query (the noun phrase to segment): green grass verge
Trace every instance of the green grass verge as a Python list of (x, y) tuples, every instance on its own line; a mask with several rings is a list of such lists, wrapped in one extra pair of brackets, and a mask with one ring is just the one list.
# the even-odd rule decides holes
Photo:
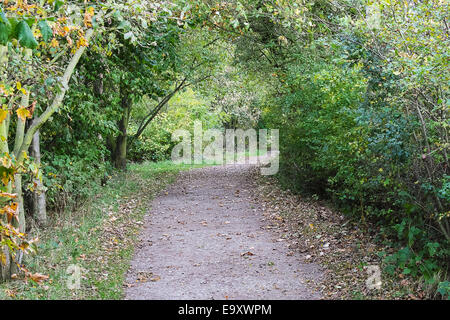
[[(48, 280), (38, 283), (31, 280), (25, 281), (21, 275), (15, 280), (0, 285), (0, 299), (121, 299), (123, 295), (123, 286), (127, 269), (132, 256), (145, 213), (149, 210), (150, 201), (169, 184), (174, 182), (179, 171), (205, 165), (175, 165), (168, 161), (154, 163), (130, 164), (128, 172), (118, 174), (110, 180), (108, 184), (93, 191), (93, 196), (75, 211), (53, 216), (51, 225), (43, 230), (35, 228), (29, 234), (40, 237), (38, 254), (26, 257), (25, 264), (29, 271), (50, 276)], [(67, 272), (70, 265), (79, 266), (81, 273), (80, 289), (69, 289), (68, 282), (73, 272)]]

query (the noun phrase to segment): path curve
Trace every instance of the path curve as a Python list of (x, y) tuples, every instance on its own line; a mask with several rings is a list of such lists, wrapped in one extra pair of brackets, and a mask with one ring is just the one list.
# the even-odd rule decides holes
[(307, 278), (320, 279), (320, 270), (315, 264), (304, 264), (301, 254), (289, 252), (286, 241), (279, 241), (279, 234), (266, 228), (268, 222), (264, 220), (263, 211), (258, 200), (252, 197), (252, 165), (243, 164), (223, 166), (209, 167), (181, 172), (176, 182), (152, 202), (150, 211), (145, 218), (144, 225), (136, 251), (126, 278), (125, 299), (162, 299), (166, 300), (203, 299), (255, 299), (259, 300), (320, 299), (320, 294), (315, 292), (307, 286)]

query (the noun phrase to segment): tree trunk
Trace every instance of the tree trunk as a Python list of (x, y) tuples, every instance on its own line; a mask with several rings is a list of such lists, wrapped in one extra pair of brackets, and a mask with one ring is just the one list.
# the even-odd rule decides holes
[[(33, 214), (35, 219), (40, 226), (46, 226), (47, 224), (46, 199), (44, 187), (41, 179), (33, 179), (36, 186), (37, 191), (33, 192)], [(34, 158), (37, 165), (41, 165), (40, 140), (40, 134), (38, 129), (33, 137), (31, 148), (31, 154)]]
[[(18, 221), (15, 223), (15, 227), (19, 227), (19, 231), (24, 234), (26, 228), (25, 221), (25, 215), (23, 195), (22, 188), (22, 174), (19, 173), (14, 175), (14, 190), (17, 195), (16, 199), (18, 203)], [(19, 151), (24, 139), (26, 119), (22, 119), (18, 116), (17, 121), (16, 135), (15, 137), (13, 154), (17, 159)], [(29, 98), (30, 94), (27, 89), (27, 93), (22, 95), (21, 104), (22, 107), (28, 107), (29, 103)]]
[(108, 135), (106, 138), (106, 146), (110, 153), (110, 159), (111, 163), (115, 163), (116, 147), (116, 140), (114, 136), (112, 135)]
[[(19, 232), (25, 233), (26, 229), (25, 211), (24, 206), (24, 201), (22, 187), (22, 173), (18, 173), (14, 175), (14, 191), (17, 196), (16, 201), (18, 204), (18, 215), (17, 220), (13, 220), (14, 227), (18, 228)], [(13, 154), (17, 158), (21, 146), (22, 146), (24, 138), (26, 123), (26, 118), (17, 117), (17, 122), (16, 135), (15, 137)], [(29, 101), (30, 93), (27, 87), (27, 93), (22, 94), (21, 103), (21, 107), (29, 107)], [(10, 264), (11, 274), (18, 273), (19, 269), (15, 263)], [(22, 252), (17, 252), (16, 261), (14, 262), (21, 264), (22, 262)], [(26, 59), (31, 59), (31, 50), (28, 49), (26, 52)]]
[[(0, 247), (1, 252), (0, 256), (4, 257), (5, 261), (0, 261), (0, 282), (5, 281), (10, 278), (10, 257), (8, 247), (6, 246)], [(2, 155), (9, 152), (8, 142), (7, 140), (8, 134), (9, 120), (10, 114), (8, 114), (6, 119), (0, 123), (0, 141), (0, 155)], [(8, 63), (8, 48), (5, 46), (0, 46), (0, 67), (3, 69)], [(3, 217), (0, 217), (5, 223), (7, 222), (6, 215), (3, 215)], [(7, 192), (11, 192), (10, 183), (7, 187)], [(4, 204), (2, 200), (1, 201), (2, 208)]]
[[(11, 274), (10, 265), (11, 267), (10, 255), (8, 247), (6, 246), (0, 247), (2, 253), (0, 256), (6, 260), (2, 262), (0, 259), (0, 282), (6, 281), (6, 280), (10, 279)], [(9, 119), (6, 119), (0, 123), (0, 137), (8, 137), (8, 125)], [(9, 152), (8, 143), (6, 139), (0, 139), (0, 154), (2, 155)], [(6, 187), (6, 192), (10, 193), (13, 190), (10, 182)], [(1, 220), (2, 218), (4, 223), (7, 223), (6, 215), (2, 215)], [(2, 200), (2, 207), (4, 204)]]
[(115, 153), (114, 160), (114, 164), (116, 168), (122, 170), (126, 170), (127, 150), (127, 130), (128, 124), (131, 108), (131, 101), (126, 93), (122, 98), (121, 103), (123, 114), (122, 112), (122, 117), (118, 125), (120, 131), (119, 135), (116, 139)]

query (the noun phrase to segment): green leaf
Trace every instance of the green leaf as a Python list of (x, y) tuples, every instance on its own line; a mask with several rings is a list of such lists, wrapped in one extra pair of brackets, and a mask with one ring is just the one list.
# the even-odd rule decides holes
[(9, 22), (6, 16), (3, 11), (3, 10), (0, 9), (0, 23), (5, 23), (5, 24), (9, 23)]
[(37, 19), (34, 17), (24, 17), (23, 20), (27, 22), (27, 23), (30, 28), (36, 23)]
[(58, 11), (64, 4), (64, 1), (62, 0), (57, 0), (56, 2), (55, 0), (54, 7), (54, 11)]
[(17, 18), (13, 17), (12, 18), (8, 18), (8, 20), (11, 26), (11, 32), (9, 36), (9, 40), (16, 39), (17, 39), (17, 25), (19, 24), (19, 20)]
[(103, 19), (101, 17), (95, 16), (92, 19), (92, 25), (95, 29), (96, 28), (103, 23)]
[(389, 274), (392, 275), (394, 275), (396, 270), (396, 267), (393, 265), (389, 265), (385, 267), (384, 271)]
[(132, 30), (131, 29), (131, 25), (129, 21), (123, 20), (123, 22), (122, 20), (117, 28), (118, 29), (122, 29), (126, 31)]
[(16, 28), (17, 34), (17, 39), (18, 39), (21, 46), (26, 47), (32, 49), (36, 48), (38, 45), (38, 43), (35, 38), (30, 28), (27, 23), (28, 22), (22, 21), (20, 21)]
[(123, 20), (123, 16), (122, 18), (120, 11), (116, 10), (113, 15), (113, 17), (119, 21), (122, 21)]
[(9, 21), (3, 11), (0, 11), (0, 44), (4, 45), (8, 42), (9, 36), (11, 32), (11, 25)]
[(53, 32), (52, 30), (45, 20), (41, 20), (38, 24), (38, 26), (45, 42), (48, 42), (53, 36)]
[(447, 294), (449, 300), (450, 298), (450, 282), (448, 281), (444, 281), (446, 282), (441, 282), (439, 283), (437, 292), (441, 294), (444, 298)]
[(431, 257), (433, 257), (436, 253), (439, 248), (440, 244), (436, 242), (432, 243), (430, 242), (426, 244), (427, 249), (428, 247), (428, 252)]

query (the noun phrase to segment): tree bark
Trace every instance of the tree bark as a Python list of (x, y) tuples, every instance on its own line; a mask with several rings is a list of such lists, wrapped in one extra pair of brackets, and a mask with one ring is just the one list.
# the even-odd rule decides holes
[[(17, 220), (13, 220), (14, 227), (18, 228), (19, 232), (25, 233), (26, 229), (25, 211), (23, 194), (22, 187), (22, 173), (18, 173), (14, 175), (14, 191), (16, 195), (16, 201), (18, 204), (18, 215)], [(16, 134), (15, 136), (13, 153), (16, 158), (18, 157), (18, 154), (23, 143), (26, 125), (26, 119), (19, 116), (17, 116), (17, 121)], [(22, 262), (23, 252), (18, 252), (15, 263), (11, 263), (10, 267), (11, 269), (10, 273), (12, 274), (20, 272), (16, 264), (16, 263), (21, 264)], [(24, 108), (28, 108), (29, 104), (30, 92), (26, 87), (26, 92), (22, 94), (21, 102), (20, 103), (20, 107)], [(32, 49), (26, 49), (24, 59), (30, 64), (32, 57)], [(28, 70), (31, 74), (32, 69), (28, 66)]]
[(114, 164), (116, 168), (122, 170), (126, 170), (127, 152), (127, 130), (131, 108), (131, 100), (128, 95), (128, 93), (121, 90), (123, 94), (121, 102), (122, 112), (122, 117), (118, 124), (119, 130), (120, 132), (116, 140)]
[[(21, 233), (25, 233), (26, 226), (25, 223), (25, 215), (23, 195), (22, 188), (22, 174), (19, 173), (14, 175), (14, 189), (17, 196), (16, 200), (18, 203), (18, 220), (15, 224), (15, 227), (18, 227)], [(14, 148), (13, 153), (16, 158), (18, 157), (18, 153), (23, 142), (25, 129), (25, 125), (26, 119), (22, 119), (19, 117), (17, 117), (17, 123), (16, 134), (14, 144)], [(29, 98), (30, 94), (27, 89), (27, 93), (22, 95), (21, 103), (21, 107), (28, 107), (29, 103)]]
[[(0, 262), (0, 282), (6, 281), (6, 280), (10, 279), (11, 274), (11, 270), (10, 268), (11, 264), (11, 260), (9, 250), (6, 245), (0, 248), (2, 252), (1, 256), (5, 258), (4, 264)], [(6, 119), (0, 123), (0, 137), (8, 137), (7, 125), (8, 121)], [(6, 139), (0, 139), (0, 154), (4, 154), (9, 153), (9, 149), (8, 144)], [(6, 192), (10, 193), (12, 191), (12, 187), (9, 182)], [(4, 223), (7, 223), (6, 215), (2, 215), (4, 216), (0, 218), (1, 220), (2, 218)], [(2, 207), (4, 204), (2, 200)]]
[[(33, 179), (36, 186), (37, 191), (33, 192), (33, 214), (36, 221), (40, 226), (46, 226), (47, 224), (46, 199), (44, 187), (41, 179)], [(41, 165), (40, 140), (40, 134), (38, 129), (33, 137), (31, 148), (31, 154), (35, 160), (36, 165)]]
[[(3, 264), (0, 260), (0, 282), (10, 279), (11, 273), (11, 268), (10, 270), (11, 262), (10, 255), (8, 247), (6, 246), (0, 247), (2, 253), (1, 255), (5, 260)], [(5, 155), (3, 154), (9, 153), (9, 148), (7, 139), (8, 137), (8, 131), (10, 114), (8, 112), (7, 118), (0, 123), (0, 155)], [(7, 66), (8, 62), (8, 48), (5, 46), (0, 46), (0, 66), (2, 69)], [(12, 192), (12, 187), (10, 183), (6, 187), (8, 193)], [(3, 219), (3, 222), (8, 222), (5, 214), (0, 219)], [(1, 201), (1, 205), (3, 206), (5, 202)]]

